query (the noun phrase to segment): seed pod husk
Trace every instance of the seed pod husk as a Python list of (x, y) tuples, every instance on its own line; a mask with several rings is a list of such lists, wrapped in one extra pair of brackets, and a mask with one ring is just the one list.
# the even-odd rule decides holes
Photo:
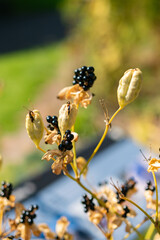
[(130, 69), (126, 71), (121, 79), (120, 78), (119, 85), (117, 91), (118, 102), (120, 107), (122, 108), (126, 106), (128, 104), (135, 100), (135, 99), (138, 95), (140, 91), (142, 82), (142, 72), (137, 68), (133, 69)]
[(26, 129), (29, 136), (34, 143), (35, 143), (36, 147), (38, 147), (41, 140), (43, 136), (44, 128), (44, 126), (42, 118), (40, 112), (37, 110), (32, 110), (34, 111), (29, 111), (29, 112), (26, 116)]
[(71, 129), (71, 128), (74, 124), (76, 119), (78, 109), (77, 108), (76, 104), (68, 102), (68, 103), (62, 105), (62, 106), (59, 111), (58, 124), (62, 137), (64, 135), (66, 130)]

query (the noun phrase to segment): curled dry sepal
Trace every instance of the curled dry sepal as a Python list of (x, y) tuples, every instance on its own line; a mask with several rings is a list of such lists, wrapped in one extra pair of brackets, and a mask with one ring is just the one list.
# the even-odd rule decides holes
[(72, 162), (73, 158), (73, 152), (68, 150), (66, 151), (61, 151), (57, 149), (53, 150), (50, 150), (46, 152), (42, 158), (42, 160), (48, 160), (46, 161), (54, 160), (54, 162), (51, 167), (52, 168), (52, 172), (58, 175), (60, 174), (63, 169), (64, 174), (66, 171), (67, 173), (67, 165)]
[(50, 240), (53, 239), (51, 240), (57, 239), (61, 240), (62, 239), (69, 240), (73, 240), (73, 235), (69, 234), (67, 228), (68, 230), (69, 222), (66, 217), (62, 216), (57, 222), (56, 224), (55, 231), (56, 232), (52, 232), (49, 227), (45, 224), (39, 224), (38, 226), (40, 230), (44, 233), (46, 239)]

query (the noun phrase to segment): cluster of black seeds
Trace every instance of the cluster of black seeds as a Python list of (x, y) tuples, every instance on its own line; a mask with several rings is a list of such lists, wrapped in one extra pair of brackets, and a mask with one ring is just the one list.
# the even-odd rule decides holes
[[(15, 236), (11, 235), (6, 238), (13, 240), (14, 240)], [(17, 239), (20, 240), (21, 240), (21, 238)]]
[(124, 213), (122, 216), (124, 218), (126, 218), (128, 213), (131, 211), (129, 210), (128, 206), (125, 206), (123, 207)]
[(6, 197), (8, 200), (11, 194), (13, 189), (13, 185), (11, 183), (7, 183), (4, 181), (0, 184), (2, 184), (0, 194), (1, 197)]
[(89, 198), (86, 194), (83, 196), (83, 200), (81, 202), (84, 206), (84, 212), (87, 213), (89, 209), (90, 210), (93, 210), (94, 212), (95, 208), (95, 204), (93, 202), (93, 196), (90, 200)]
[(50, 124), (46, 127), (49, 128), (52, 132), (55, 128), (56, 129), (59, 131), (58, 122), (58, 117), (56, 116), (51, 117), (49, 114), (46, 118), (46, 121)]
[(99, 187), (104, 186), (108, 184), (108, 181), (104, 180), (103, 182), (99, 182), (98, 185)]
[(29, 223), (27, 224), (32, 225), (34, 220), (36, 217), (35, 211), (38, 210), (39, 206), (38, 208), (38, 205), (31, 205), (29, 209), (27, 210), (23, 210), (20, 216), (20, 223)]
[(149, 190), (153, 192), (155, 191), (155, 186), (153, 186), (151, 181), (147, 181), (147, 188), (146, 186), (145, 190)]
[(61, 238), (57, 236), (59, 235), (55, 236), (55, 240), (65, 240), (65, 238), (63, 237)]
[(74, 135), (70, 133), (72, 132), (70, 130), (66, 130), (65, 135), (64, 133), (63, 139), (58, 147), (60, 151), (63, 151), (70, 150), (74, 147), (73, 146), (71, 141), (74, 139)]
[[(135, 187), (136, 183), (134, 179), (132, 178), (129, 179), (129, 180), (124, 183), (121, 187), (121, 191), (124, 196), (126, 196), (129, 190), (131, 190)], [(118, 203), (120, 203), (124, 201), (124, 200), (119, 197), (119, 195), (118, 191), (116, 192)]]
[(90, 66), (91, 67), (82, 66), (84, 67), (79, 68), (74, 71), (75, 75), (73, 77), (73, 85), (78, 84), (86, 91), (90, 89), (90, 87), (92, 87), (94, 82), (96, 79), (96, 77), (94, 73), (94, 68)]

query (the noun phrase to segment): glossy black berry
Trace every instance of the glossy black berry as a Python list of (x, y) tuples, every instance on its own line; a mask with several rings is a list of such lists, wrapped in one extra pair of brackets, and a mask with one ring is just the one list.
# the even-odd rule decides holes
[(53, 116), (52, 119), (53, 120), (57, 120), (58, 119), (57, 116)]
[(59, 150), (62, 151), (65, 149), (63, 144), (60, 144), (58, 147)]
[(67, 136), (67, 140), (73, 141), (72, 140), (74, 139), (74, 135), (72, 134), (68, 134)]
[(83, 200), (81, 202), (84, 206), (84, 211), (85, 213), (89, 211), (87, 210), (91, 210), (94, 211), (95, 209), (95, 204), (93, 202), (93, 198), (89, 199), (89, 198), (86, 194), (83, 196)]
[(65, 134), (67, 135), (72, 133), (71, 132), (70, 130), (66, 130)]
[(72, 82), (73, 85), (77, 84), (77, 82), (78, 81), (74, 80)]
[(87, 67), (87, 71), (90, 73), (94, 72), (94, 67), (90, 66), (92, 67)]
[(52, 122), (52, 117), (51, 116), (47, 116), (46, 119), (47, 122), (50, 123)]
[(29, 225), (33, 224), (33, 219), (29, 218), (28, 219), (28, 223)]
[(38, 208), (40, 207), (36, 204), (32, 206), (34, 207), (33, 208), (36, 210), (40, 209)]
[(70, 150), (74, 147), (73, 146), (71, 142), (70, 144), (66, 146), (66, 150)]
[(86, 68), (88, 67), (85, 66), (81, 67), (82, 72), (83, 71), (86, 71), (88, 69)]

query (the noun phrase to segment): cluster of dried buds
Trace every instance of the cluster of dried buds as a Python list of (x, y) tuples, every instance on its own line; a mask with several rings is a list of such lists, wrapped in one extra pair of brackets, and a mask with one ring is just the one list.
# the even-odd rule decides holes
[[(0, 239), (5, 240), (31, 240), (32, 236), (32, 234), (37, 237), (39, 237), (43, 232), (43, 234), (47, 240), (57, 240), (55, 239), (64, 240), (71, 240), (73, 239), (73, 235), (69, 234), (67, 229), (69, 224), (69, 222), (66, 217), (62, 217), (58, 220), (56, 224), (56, 229), (54, 233), (45, 223), (36, 225), (34, 221), (36, 217), (35, 211), (39, 209), (38, 205), (32, 205), (27, 209), (20, 203), (15, 203), (15, 198), (12, 194), (12, 184), (10, 183), (2, 182), (1, 190), (0, 203)], [(10, 210), (10, 208), (14, 208), (15, 214), (15, 218), (13, 219), (7, 219), (9, 222), (9, 230), (8, 227), (5, 221), (5, 217), (6, 211)]]

